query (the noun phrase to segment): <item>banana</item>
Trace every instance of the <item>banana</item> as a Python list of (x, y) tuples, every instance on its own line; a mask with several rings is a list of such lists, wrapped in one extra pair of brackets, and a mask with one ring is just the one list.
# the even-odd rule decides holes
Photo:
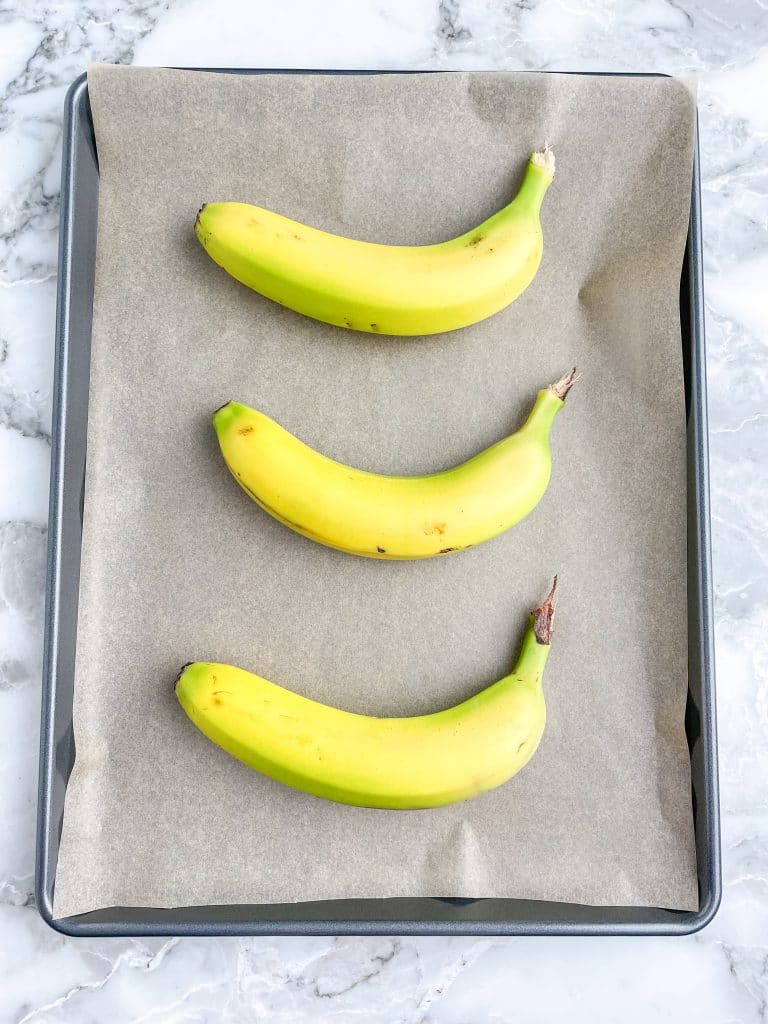
[(453, 469), (425, 476), (386, 476), (348, 467), (313, 450), (264, 414), (233, 401), (214, 412), (213, 422), (224, 458), (237, 483), (264, 510), (295, 531), (324, 545), (358, 555), (386, 559), (417, 559), (446, 554), (477, 545), (512, 527), (535, 507), (546, 490), (550, 476), (549, 430), (575, 379), (575, 369), (539, 394), (525, 423), (517, 432)]
[(542, 677), (551, 639), (555, 583), (543, 603), (533, 613), (514, 672), (462, 703), (440, 712), (417, 717), (380, 718), (351, 713), (315, 702), (237, 667), (201, 661), (184, 666), (175, 684), (176, 697), (193, 723), (213, 742), (250, 767), (289, 786), (329, 800), (352, 805), (403, 810), (434, 807), (466, 800), (506, 782), (526, 764), (537, 748), (545, 726), (545, 704), (542, 688)]
[(230, 202), (204, 203), (196, 218), (195, 234), (212, 259), (234, 278), (273, 301), (305, 315), (342, 328), (388, 335), (425, 335), (449, 331), (478, 322), (506, 307), (526, 289), (536, 275), (544, 247), (538, 211), (554, 175), (554, 155), (549, 148), (530, 157), (519, 192), (513, 201), (477, 227), (449, 241), (421, 246), (393, 246), (349, 239), (310, 227), (251, 204)]

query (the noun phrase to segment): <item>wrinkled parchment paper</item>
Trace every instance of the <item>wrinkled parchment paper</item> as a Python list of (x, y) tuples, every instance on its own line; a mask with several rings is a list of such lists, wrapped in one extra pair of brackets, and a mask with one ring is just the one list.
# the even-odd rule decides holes
[[(67, 797), (55, 896), (57, 916), (112, 905), (164, 906), (414, 895), (523, 897), (596, 904), (697, 907), (688, 756), (683, 723), (686, 683), (685, 443), (678, 290), (689, 208), (695, 105), (687, 85), (670, 79), (491, 73), (348, 76), (239, 76), (98, 66), (88, 72), (101, 175), (86, 495), (74, 716), (77, 758)], [(239, 765), (198, 733), (176, 704), (171, 685), (182, 663), (199, 659), (236, 663), (313, 698), (355, 711), (384, 715), (417, 715), (465, 698), (508, 671), (532, 609), (557, 571), (561, 585), (554, 643), (545, 678), (549, 722), (539, 751), (524, 772), (499, 789), (459, 806), (405, 813), (337, 806), (286, 788)], [(427, 243), (465, 231), (505, 203), (518, 187), (528, 153), (546, 141), (554, 146), (559, 169), (542, 211), (546, 250), (538, 276), (518, 302), (484, 323), (441, 337), (398, 339), (344, 332), (290, 313), (242, 287), (212, 263), (192, 234), (202, 201), (246, 200), (340, 234), (391, 243)], [(576, 363), (582, 376), (553, 427), (553, 481), (538, 509), (518, 527), (472, 551), (423, 562), (370, 561), (322, 548), (267, 517), (234, 485), (218, 452), (209, 414), (231, 397), (255, 406), (331, 457), (371, 470), (417, 474), (454, 465), (518, 427), (537, 391)]]

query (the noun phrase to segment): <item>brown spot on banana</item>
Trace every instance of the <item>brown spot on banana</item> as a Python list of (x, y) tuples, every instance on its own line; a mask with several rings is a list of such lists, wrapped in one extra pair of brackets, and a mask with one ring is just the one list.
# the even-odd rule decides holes
[(435, 534), (442, 536), (445, 532), (447, 527), (447, 523), (442, 522), (438, 523), (435, 523), (424, 528), (425, 535), (429, 536)]

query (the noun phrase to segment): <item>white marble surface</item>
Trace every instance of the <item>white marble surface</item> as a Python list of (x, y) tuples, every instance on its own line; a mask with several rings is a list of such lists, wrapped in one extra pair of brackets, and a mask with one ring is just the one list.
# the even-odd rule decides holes
[[(471, 1024), (585, 1019), (594, 1022), (697, 1021), (710, 1024), (768, 1021), (768, 463), (768, 11), (764, 0), (432, 0), (154, 0), (1, 0), (0, 10), (0, 1024), (251, 1021), (415, 1024)], [(66, 940), (42, 924), (31, 902), (56, 257), (60, 124), (64, 91), (90, 60), (169, 65), (647, 70), (699, 75), (704, 213), (725, 894), (721, 912), (709, 928), (689, 939), (452, 940), (442, 939)]]

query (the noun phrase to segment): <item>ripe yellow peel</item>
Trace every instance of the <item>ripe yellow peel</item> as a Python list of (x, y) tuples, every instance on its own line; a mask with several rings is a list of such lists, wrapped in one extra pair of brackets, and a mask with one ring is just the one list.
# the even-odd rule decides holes
[(195, 222), (195, 234), (212, 259), (236, 279), (261, 294), (299, 313), (344, 328), (391, 335), (425, 335), (448, 331), (480, 321), (507, 306), (522, 293), (534, 278), (542, 257), (543, 242), (539, 216), (540, 206), (555, 172), (551, 151), (531, 156), (519, 193), (511, 203), (474, 229), (443, 243), (420, 246), (394, 246), (350, 239), (322, 231), (250, 204), (229, 202), (205, 203)]
[(468, 799), (505, 782), (525, 765), (537, 748), (544, 728), (546, 713), (541, 681), (549, 650), (549, 632), (542, 632), (542, 609), (548, 608), (551, 627), (552, 593), (529, 624), (515, 671), (459, 705), (429, 715), (401, 718), (380, 718), (355, 714), (312, 701), (249, 672), (229, 665), (197, 662), (183, 668), (175, 686), (177, 698), (190, 719), (209, 739), (249, 766), (285, 784), (323, 798), (353, 805), (395, 809), (428, 808)]
[(453, 469), (425, 476), (387, 476), (356, 469), (330, 459), (312, 449), (267, 416), (244, 405), (232, 401), (213, 414), (213, 421), (223, 456), (236, 481), (256, 503), (291, 529), (325, 545), (358, 555), (388, 559), (421, 559), (466, 549), (491, 538), (513, 526), (536, 506), (548, 486), (551, 468), (549, 433), (552, 422), (564, 403), (556, 392), (561, 383), (539, 392), (530, 415), (520, 430)]

